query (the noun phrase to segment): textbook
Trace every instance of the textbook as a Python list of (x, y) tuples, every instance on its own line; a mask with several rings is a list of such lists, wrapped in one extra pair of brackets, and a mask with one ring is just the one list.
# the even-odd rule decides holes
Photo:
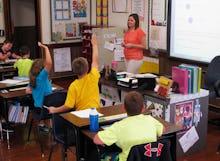
[(183, 94), (188, 94), (188, 73), (189, 73), (187, 69), (176, 67), (178, 66), (173, 66), (172, 69), (172, 80), (177, 83), (178, 83), (179, 92)]
[(201, 77), (200, 72), (201, 72), (201, 68), (195, 65), (187, 64), (180, 64), (182, 65), (192, 70), (193, 70), (193, 86), (192, 90), (193, 88), (193, 93), (197, 93), (199, 91), (201, 83), (201, 78), (198, 77)]

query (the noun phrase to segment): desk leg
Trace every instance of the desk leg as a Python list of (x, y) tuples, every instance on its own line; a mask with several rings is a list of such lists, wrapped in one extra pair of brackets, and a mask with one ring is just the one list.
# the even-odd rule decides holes
[(0, 129), (1, 141), (3, 141), (3, 137), (2, 124), (1, 119), (0, 122)]
[(176, 161), (176, 133), (172, 133), (174, 134), (171, 134), (171, 140), (170, 138), (171, 142), (171, 152), (172, 160), (175, 161)]
[(8, 128), (6, 134), (7, 132), (7, 141), (8, 149), (10, 149), (9, 134)]
[(3, 105), (5, 109), (5, 114), (6, 126), (5, 133), (6, 131), (7, 140), (7, 144), (9, 150), (10, 148), (9, 133), (10, 131), (9, 132), (9, 127), (8, 112), (8, 100), (6, 99), (4, 99), (3, 102), (4, 105)]

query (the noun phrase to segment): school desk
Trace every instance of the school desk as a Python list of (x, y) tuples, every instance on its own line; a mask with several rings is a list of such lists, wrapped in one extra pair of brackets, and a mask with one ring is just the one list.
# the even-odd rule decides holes
[[(16, 88), (15, 84), (12, 89), (8, 89), (5, 91), (1, 91), (0, 94), (0, 99), (2, 103), (3, 113), (6, 123), (7, 128), (10, 124), (8, 116), (9, 110), (9, 101), (12, 100), (16, 100), (20, 98), (29, 95), (25, 93), (25, 88), (27, 87), (20, 87), (20, 85), (16, 86), (18, 87)], [(55, 84), (52, 84), (53, 91), (54, 90), (63, 90), (63, 88)], [(7, 140), (8, 149), (10, 149), (9, 134), (9, 132), (6, 128)], [(1, 133), (2, 134), (2, 129), (0, 129), (0, 135)], [(1, 134), (1, 138), (2, 140), (3, 138)]]
[[(84, 157), (83, 153), (84, 146), (83, 148), (84, 143), (82, 139), (83, 139), (82, 132), (81, 134), (81, 129), (88, 128), (89, 126), (89, 119), (87, 118), (81, 118), (71, 113), (64, 113), (59, 115), (66, 120), (67, 127), (71, 126), (75, 129), (77, 134), (76, 139), (76, 155), (77, 161), (79, 161), (81, 160), (79, 159)], [(118, 120), (122, 119), (119, 114), (124, 114), (123, 106), (121, 103), (120, 105), (110, 106), (107, 107), (103, 107), (97, 110), (99, 112), (104, 115), (107, 119), (102, 119), (99, 121), (101, 126), (103, 124), (108, 124)], [(142, 113), (146, 114), (150, 114), (150, 110), (146, 110)], [(115, 115), (120, 116), (118, 117), (114, 117)], [(66, 143), (67, 141), (68, 137), (67, 139), (66, 137)], [(66, 133), (65, 136), (67, 136)]]
[[(161, 122), (164, 126), (166, 130), (160, 138), (157, 139), (169, 139), (171, 143), (170, 149), (172, 158), (173, 161), (176, 161), (176, 133), (180, 131), (182, 129), (181, 126), (177, 125), (174, 124), (166, 121), (158, 117), (156, 117), (157, 120)], [(85, 135), (85, 156), (88, 150), (86, 144), (87, 146), (88, 142), (92, 143), (93, 141), (93, 139), (96, 134), (96, 132), (92, 132), (88, 129), (83, 129), (81, 130), (83, 135)], [(103, 130), (101, 127), (100, 130)], [(99, 146), (96, 147), (99, 148)]]

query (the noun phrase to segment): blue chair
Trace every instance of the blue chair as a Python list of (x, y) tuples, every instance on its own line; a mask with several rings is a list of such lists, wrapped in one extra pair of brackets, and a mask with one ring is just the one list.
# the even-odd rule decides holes
[[(48, 160), (49, 161), (51, 160), (52, 154), (54, 150), (54, 149), (57, 144), (58, 143), (62, 145), (62, 160), (65, 161), (67, 157), (67, 150), (68, 148), (76, 145), (76, 141), (75, 136), (77, 136), (77, 132), (75, 128), (71, 126), (69, 127), (65, 127), (68, 126), (66, 121), (59, 115), (59, 113), (57, 114), (53, 114), (52, 117), (52, 126), (53, 138), (54, 142), (51, 146), (49, 155)], [(75, 153), (75, 151), (73, 151), (70, 149), (71, 152)], [(66, 134), (67, 136), (64, 135)]]
[[(45, 96), (44, 99), (44, 105), (49, 107), (50, 106), (60, 106), (64, 104), (66, 97), (66, 91), (54, 91), (54, 92), (50, 94)], [(29, 128), (28, 133), (28, 142), (30, 138), (30, 135), (34, 120), (37, 120), (39, 122), (40, 120), (44, 120), (51, 119), (52, 117), (52, 115), (47, 112), (49, 111), (45, 108), (41, 107), (42, 108), (37, 108), (33, 107), (31, 111), (32, 117)], [(43, 142), (40, 136), (40, 134), (42, 134), (39, 127), (37, 127), (37, 135), (41, 150), (41, 154), (43, 158), (44, 157), (44, 153)]]

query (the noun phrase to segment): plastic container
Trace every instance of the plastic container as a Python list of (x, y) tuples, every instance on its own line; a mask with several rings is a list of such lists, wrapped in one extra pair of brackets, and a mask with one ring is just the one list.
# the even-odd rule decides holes
[(117, 71), (118, 62), (116, 61), (112, 61), (111, 65), (111, 69), (115, 71), (116, 73)]
[(99, 116), (97, 111), (96, 108), (91, 108), (89, 119), (90, 119), (90, 131), (95, 132), (97, 132), (99, 128), (99, 124), (98, 119)]

